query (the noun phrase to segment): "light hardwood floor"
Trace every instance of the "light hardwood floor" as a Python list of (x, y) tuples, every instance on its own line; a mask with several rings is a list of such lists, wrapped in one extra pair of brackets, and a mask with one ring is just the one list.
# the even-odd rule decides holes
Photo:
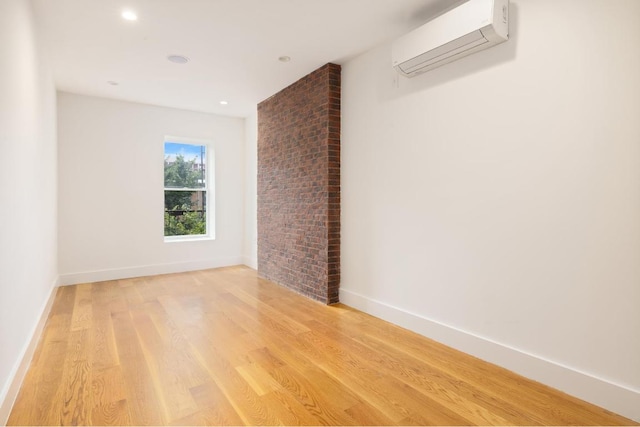
[(9, 425), (243, 425), (472, 425), (596, 425), (635, 424), (629, 420), (342, 305), (326, 307), (257, 277), (255, 271), (241, 266), (205, 271), (87, 284), (59, 288), (48, 322), (9, 420)]

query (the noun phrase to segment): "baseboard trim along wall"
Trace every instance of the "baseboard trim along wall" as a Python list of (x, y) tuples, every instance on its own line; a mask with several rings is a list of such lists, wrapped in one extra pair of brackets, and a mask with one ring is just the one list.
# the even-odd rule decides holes
[(244, 258), (240, 256), (216, 259), (201, 260), (175, 263), (128, 267), (124, 268), (72, 273), (60, 274), (60, 285), (63, 286), (112, 280), (167, 274), (210, 269), (229, 266), (244, 264)]
[(6, 385), (0, 392), (0, 426), (6, 425), (12, 408), (18, 395), (20, 388), (25, 377), (50, 313), (56, 294), (59, 280), (55, 279), (52, 285), (50, 293), (41, 310), (39, 320), (34, 327), (30, 336), (30, 339), (26, 342), (20, 357), (16, 362), (12, 370)]
[(510, 370), (514, 372), (626, 417), (640, 422), (640, 391), (631, 389), (551, 361), (458, 329), (367, 297), (345, 289), (340, 289), (340, 302), (352, 307), (410, 330), (461, 351)]

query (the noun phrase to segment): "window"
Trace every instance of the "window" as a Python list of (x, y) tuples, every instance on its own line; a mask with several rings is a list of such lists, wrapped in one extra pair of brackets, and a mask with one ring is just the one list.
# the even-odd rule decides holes
[(182, 138), (177, 140), (172, 139), (165, 140), (164, 147), (164, 231), (165, 241), (184, 240), (214, 236), (209, 228), (209, 200), (211, 196), (209, 189), (209, 164), (208, 159), (213, 157), (208, 152), (208, 144), (198, 141), (186, 140)]

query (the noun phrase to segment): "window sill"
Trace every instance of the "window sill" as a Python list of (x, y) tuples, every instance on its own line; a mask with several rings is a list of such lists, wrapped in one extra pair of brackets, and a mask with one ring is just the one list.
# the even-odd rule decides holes
[(212, 236), (202, 235), (197, 236), (193, 236), (172, 236), (164, 237), (164, 242), (167, 243), (189, 242), (208, 241), (212, 241), (216, 239)]

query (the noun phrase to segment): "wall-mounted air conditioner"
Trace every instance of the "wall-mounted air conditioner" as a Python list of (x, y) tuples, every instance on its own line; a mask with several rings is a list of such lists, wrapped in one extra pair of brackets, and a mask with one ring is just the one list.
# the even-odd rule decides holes
[(400, 74), (411, 77), (508, 40), (508, 0), (468, 0), (467, 2), (436, 18), (397, 40), (393, 45), (392, 52), (393, 65)]

